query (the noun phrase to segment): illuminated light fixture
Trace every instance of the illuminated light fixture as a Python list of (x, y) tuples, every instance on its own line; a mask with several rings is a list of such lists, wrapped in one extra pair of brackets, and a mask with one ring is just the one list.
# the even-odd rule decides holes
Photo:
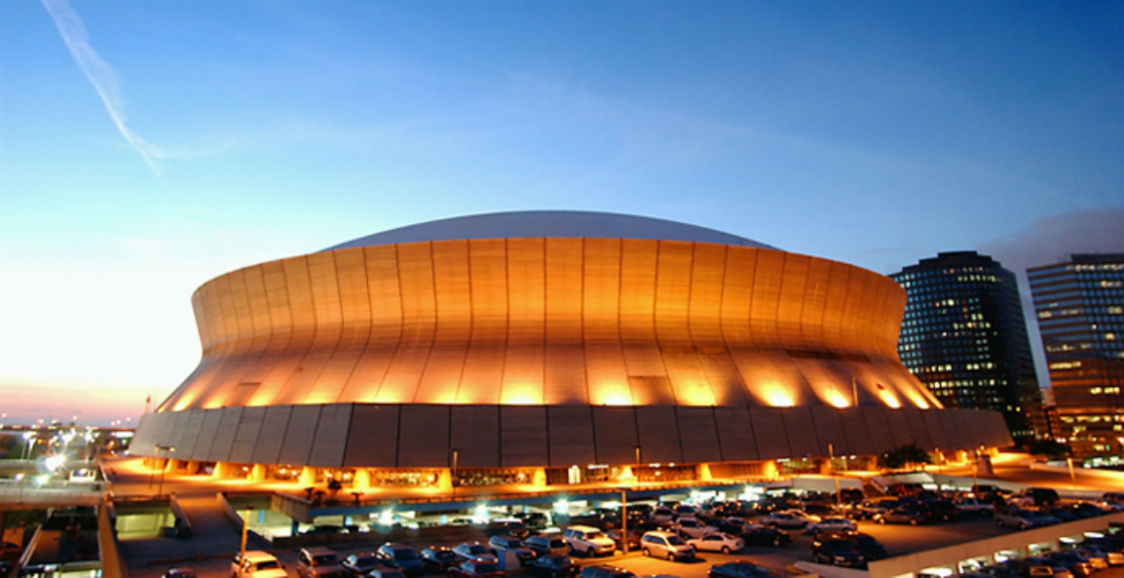
[(473, 520), (482, 523), (486, 523), (489, 517), (488, 514), (488, 510), (486, 504), (480, 504), (475, 507), (473, 516)]
[(59, 455), (54, 455), (49, 457), (45, 458), (44, 462), (47, 468), (53, 471), (58, 469), (65, 461), (65, 456)]
[(529, 385), (521, 384), (517, 386), (505, 387), (502, 396), (501, 403), (505, 405), (536, 405), (541, 403), (541, 388), (535, 388)]
[(561, 499), (553, 503), (553, 508), (556, 512), (560, 513), (564, 513), (568, 512), (569, 506), (569, 502), (565, 499)]

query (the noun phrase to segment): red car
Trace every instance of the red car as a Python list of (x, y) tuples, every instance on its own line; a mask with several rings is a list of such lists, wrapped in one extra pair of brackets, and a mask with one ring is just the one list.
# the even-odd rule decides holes
[(505, 574), (496, 563), (487, 561), (465, 561), (459, 566), (450, 567), (448, 571), (449, 578), (503, 578)]

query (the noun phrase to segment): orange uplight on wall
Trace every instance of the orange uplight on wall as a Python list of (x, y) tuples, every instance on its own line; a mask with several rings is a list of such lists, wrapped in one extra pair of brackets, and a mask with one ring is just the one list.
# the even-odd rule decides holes
[(850, 406), (850, 401), (848, 397), (837, 391), (828, 391), (826, 402), (837, 408), (845, 408)]
[(704, 384), (693, 384), (684, 389), (680, 394), (679, 402), (683, 405), (692, 406), (710, 406), (715, 404), (714, 396), (710, 388)]
[(792, 407), (796, 404), (793, 395), (785, 387), (775, 384), (766, 385), (763, 391), (764, 397), (767, 404), (774, 407)]
[(541, 387), (534, 387), (529, 384), (520, 384), (518, 385), (508, 385), (504, 387), (501, 397), (501, 404), (506, 405), (542, 405), (542, 391)]
[(619, 389), (613, 390), (606, 388), (599, 388), (603, 390), (594, 395), (595, 404), (610, 406), (627, 406), (634, 405), (630, 393), (626, 390), (623, 391)]
[(901, 402), (894, 393), (887, 389), (883, 389), (879, 392), (879, 396), (886, 405), (896, 409), (901, 407)]

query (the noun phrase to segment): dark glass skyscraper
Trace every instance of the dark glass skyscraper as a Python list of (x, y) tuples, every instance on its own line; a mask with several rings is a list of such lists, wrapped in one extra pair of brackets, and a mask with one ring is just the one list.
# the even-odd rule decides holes
[(1061, 434), (1067, 437), (1080, 455), (1110, 452), (1124, 445), (1124, 253), (1110, 254), (1075, 254), (1066, 262), (1028, 269), (1028, 275), (1048, 364)]
[(905, 288), (908, 296), (898, 348), (902, 363), (947, 406), (992, 409), (1002, 412), (1012, 436), (1017, 440), (1033, 439), (1044, 424), (1041, 401), (1015, 275), (989, 257), (969, 251), (941, 253), (935, 258), (924, 259), (890, 276)]

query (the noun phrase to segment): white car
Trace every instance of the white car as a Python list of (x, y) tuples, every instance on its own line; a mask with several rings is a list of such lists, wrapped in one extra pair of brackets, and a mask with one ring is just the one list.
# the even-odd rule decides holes
[(821, 518), (818, 516), (808, 514), (800, 510), (786, 510), (775, 512), (761, 519), (760, 523), (764, 525), (785, 528), (794, 529), (805, 528), (806, 526), (820, 522)]
[(687, 540), (687, 543), (693, 546), (699, 551), (716, 551), (725, 554), (732, 552), (740, 551), (745, 545), (744, 539), (721, 532), (716, 532), (697, 538)]
[(241, 555), (236, 553), (231, 568), (231, 577), (236, 578), (288, 578), (288, 574), (274, 555), (260, 550), (250, 550)]
[(843, 531), (852, 532), (857, 531), (857, 526), (855, 522), (844, 517), (833, 516), (823, 518), (818, 522), (810, 524), (806, 527), (809, 533), (814, 533), (822, 531)]
[(498, 560), (490, 547), (478, 543), (461, 543), (453, 548), (453, 552), (463, 561), (485, 561), (494, 563)]
[(587, 556), (606, 555), (612, 554), (616, 548), (615, 542), (604, 534), (599, 528), (581, 525), (575, 525), (564, 529), (563, 538), (574, 554), (583, 554)]
[(681, 534), (691, 538), (699, 538), (712, 533), (719, 532), (716, 527), (710, 526), (695, 518), (691, 517), (680, 517), (672, 528)]

